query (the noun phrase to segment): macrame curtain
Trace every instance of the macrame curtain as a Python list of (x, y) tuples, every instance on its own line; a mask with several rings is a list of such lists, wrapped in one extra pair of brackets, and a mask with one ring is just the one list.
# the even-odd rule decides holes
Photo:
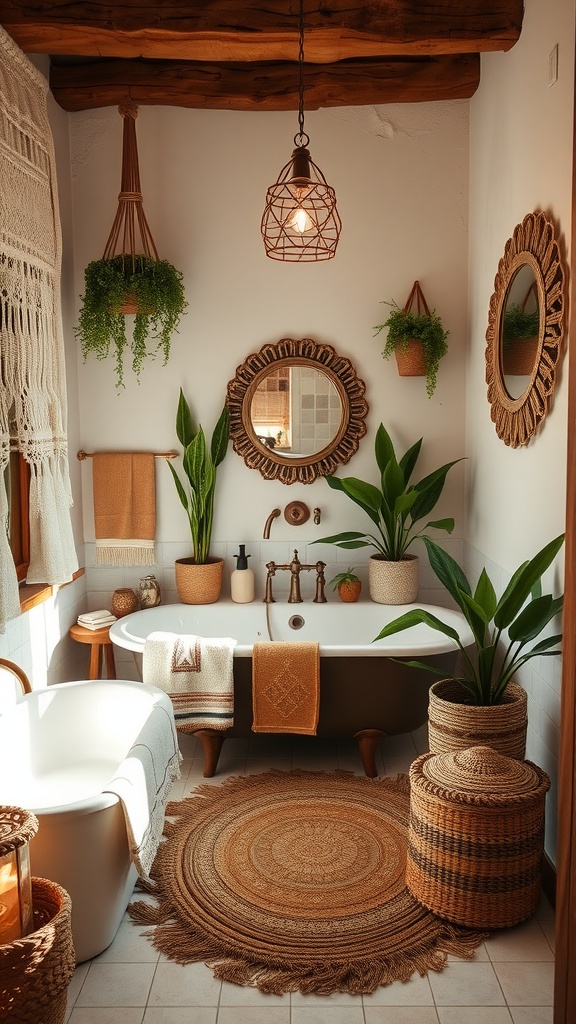
[(21, 451), (30, 467), (30, 565), (27, 582), (60, 583), (70, 580), (77, 566), (70, 516), (71, 496), (67, 456), (65, 368), (60, 296), (61, 241), (53, 142), (47, 114), (47, 82), (0, 26), (0, 544), (0, 629), (20, 612), (16, 574), (7, 539), (8, 506), (4, 480), (11, 445)]

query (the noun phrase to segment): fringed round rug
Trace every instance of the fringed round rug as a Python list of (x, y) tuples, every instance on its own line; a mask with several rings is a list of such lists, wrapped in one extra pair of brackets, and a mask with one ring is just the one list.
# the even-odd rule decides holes
[(407, 981), (414, 971), (442, 970), (448, 953), (469, 958), (484, 936), (449, 924), (423, 908), (404, 886), (410, 785), (405, 775), (372, 779), (342, 771), (332, 773), (276, 770), (261, 774), (228, 778), (221, 785), (201, 784), (190, 798), (168, 805), (165, 835), (152, 870), (157, 907), (141, 902), (131, 904), (130, 915), (137, 923), (157, 926), (149, 933), (157, 949), (180, 964), (204, 961), (219, 979), (277, 994), (289, 991), (368, 993), (395, 980)]

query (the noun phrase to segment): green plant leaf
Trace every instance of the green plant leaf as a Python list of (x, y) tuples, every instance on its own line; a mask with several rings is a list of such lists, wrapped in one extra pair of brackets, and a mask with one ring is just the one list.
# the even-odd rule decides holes
[(400, 460), (400, 464), (404, 477), (405, 485), (408, 485), (418, 459), (421, 449), (423, 439), (421, 439), (411, 446)]
[(437, 529), (442, 530), (451, 534), (453, 531), (455, 524), (455, 520), (451, 517), (440, 520), (430, 521), (426, 524), (426, 528), (433, 528)]
[(487, 573), (485, 568), (483, 568), (478, 580), (474, 595), (474, 599), (476, 603), (483, 611), (485, 621), (488, 622), (492, 620), (497, 604), (497, 598), (494, 587)]
[(184, 396), (182, 389), (180, 388), (176, 422), (176, 432), (178, 439), (185, 449), (192, 441), (196, 434), (189, 406)]
[(312, 542), (316, 544), (325, 543), (340, 545), (344, 542), (360, 540), (361, 539), (365, 540), (366, 535), (364, 533), (356, 531), (348, 531), (326, 537), (320, 538)]
[(466, 607), (462, 597), (462, 592), (471, 596), (471, 587), (461, 568), (449, 554), (442, 548), (429, 538), (422, 537), (427, 550), (430, 564), (435, 574), (463, 611)]
[(395, 634), (413, 626), (422, 623), (427, 625), (448, 637), (460, 647), (460, 638), (458, 633), (454, 628), (443, 622), (434, 615), (423, 609), (417, 608), (405, 613), (386, 625), (374, 639), (379, 640)]
[(547, 544), (531, 559), (523, 564), (522, 568), (515, 573), (499, 602), (494, 617), (495, 624), (499, 629), (507, 628), (514, 619), (529, 596), (533, 587), (551, 564), (561, 548), (564, 541), (563, 533)]
[(375, 443), (375, 452), (376, 462), (381, 475), (382, 474), (391, 458), (395, 458), (395, 454), (393, 444), (389, 435), (381, 422), (376, 432)]
[(451, 467), (464, 459), (457, 459), (441, 467), (421, 480), (421, 481), (414, 486), (418, 494), (418, 499), (412, 510), (412, 516), (413, 522), (419, 521), (430, 513), (437, 503), (443, 491), (447, 474)]
[(343, 482), (349, 478), (340, 478), (333, 476), (325, 476), (326, 481), (331, 488), (335, 490), (339, 490), (346, 494), (350, 498), (369, 515), (373, 522), (377, 522), (378, 518), (373, 509), (362, 500), (359, 497), (350, 495)]
[(545, 595), (531, 601), (528, 605), (524, 607), (508, 629), (508, 634), (511, 641), (518, 642), (525, 644), (539, 635), (551, 619), (561, 611), (563, 604), (563, 598), (553, 599), (551, 595)]
[(225, 404), (213, 432), (211, 443), (211, 456), (214, 467), (218, 467), (224, 459), (227, 451), (229, 440), (229, 413), (228, 408)]

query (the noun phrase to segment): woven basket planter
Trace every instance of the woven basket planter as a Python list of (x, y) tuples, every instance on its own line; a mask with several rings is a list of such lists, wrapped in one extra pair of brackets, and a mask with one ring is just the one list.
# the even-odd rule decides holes
[(16, 1024), (62, 1024), (66, 1016), (67, 989), (75, 968), (75, 956), (71, 928), (71, 901), (67, 892), (55, 883), (41, 878), (32, 878), (32, 887), (35, 931), (25, 937), (0, 946), (0, 1020)]
[(527, 724), (527, 695), (523, 688), (515, 683), (509, 683), (499, 704), (488, 706), (478, 706), (465, 703), (467, 697), (462, 687), (454, 680), (445, 679), (434, 683), (430, 689), (428, 718), (429, 728), (429, 747), (431, 752), (439, 754), (464, 749), (478, 745), (488, 746), (506, 756), (522, 760), (525, 755)]
[(515, 340), (503, 348), (502, 356), (503, 358), (503, 374), (527, 376), (531, 375), (537, 360), (539, 338), (536, 336), (532, 338), (523, 340)]
[(486, 747), (479, 747), (444, 755), (424, 754), (415, 760), (410, 769), (410, 814), (406, 884), (416, 899), (435, 914), (454, 923), (473, 928), (490, 929), (510, 927), (532, 916), (540, 899), (543, 849), (545, 796), (549, 786), (549, 776), (534, 764), (507, 758)]
[(392, 605), (409, 604), (414, 602), (417, 598), (419, 586), (419, 561), (417, 556), (406, 555), (401, 561), (388, 561), (376, 556), (371, 556), (369, 560), (369, 591), (371, 600), (377, 603)]
[(422, 343), (419, 339), (409, 339), (405, 350), (397, 344), (395, 351), (398, 373), (401, 376), (426, 376), (426, 359), (424, 349)]
[(217, 602), (221, 594), (224, 560), (220, 558), (213, 558), (204, 564), (196, 564), (192, 558), (182, 558), (175, 561), (175, 576), (177, 589), (181, 602), (187, 604), (209, 604)]

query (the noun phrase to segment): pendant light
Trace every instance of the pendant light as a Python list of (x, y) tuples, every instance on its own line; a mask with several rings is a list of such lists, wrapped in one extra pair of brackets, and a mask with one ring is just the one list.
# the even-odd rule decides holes
[(310, 140), (304, 129), (304, 0), (300, 0), (299, 37), (299, 130), (294, 139), (295, 148), (289, 161), (282, 169), (276, 183), (267, 190), (266, 204), (261, 223), (261, 230), (267, 256), (278, 261), (300, 262), (329, 260), (334, 257), (341, 230), (341, 222), (337, 211), (335, 192), (311, 158), (308, 146)]

